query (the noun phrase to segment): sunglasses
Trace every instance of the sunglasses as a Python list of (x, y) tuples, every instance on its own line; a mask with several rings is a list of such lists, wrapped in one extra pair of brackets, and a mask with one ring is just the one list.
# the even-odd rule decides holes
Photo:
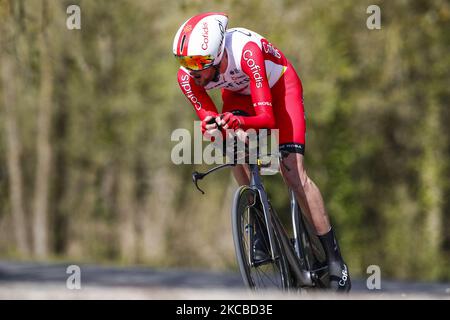
[(212, 66), (214, 61), (213, 57), (211, 55), (201, 56), (203, 55), (185, 56), (181, 56), (175, 55), (181, 66), (182, 66), (190, 70), (197, 71), (203, 70)]

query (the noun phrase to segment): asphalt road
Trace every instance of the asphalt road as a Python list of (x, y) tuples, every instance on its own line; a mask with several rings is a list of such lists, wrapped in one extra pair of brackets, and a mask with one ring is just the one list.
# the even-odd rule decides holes
[(381, 279), (381, 290), (367, 290), (366, 281), (359, 279), (352, 279), (352, 293), (348, 295), (341, 295), (319, 292), (304, 292), (300, 294), (286, 294), (278, 292), (252, 293), (244, 288), (240, 275), (235, 273), (215, 272), (207, 270), (196, 270), (176, 269), (162, 270), (139, 267), (129, 267), (125, 268), (88, 265), (79, 265), (81, 272), (80, 283), (81, 289), (67, 289), (67, 279), (71, 274), (65, 273), (70, 263), (60, 264), (47, 264), (0, 261), (0, 299), (446, 299), (450, 299), (450, 283), (428, 283), (396, 281)]

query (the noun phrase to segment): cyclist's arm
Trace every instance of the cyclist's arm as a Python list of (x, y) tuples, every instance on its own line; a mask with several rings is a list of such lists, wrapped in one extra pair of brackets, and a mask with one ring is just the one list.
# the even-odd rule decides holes
[(244, 46), (241, 61), (242, 70), (249, 76), (252, 101), (256, 116), (246, 117), (239, 117), (239, 120), (243, 129), (254, 128), (254, 129), (267, 128), (275, 128), (275, 120), (272, 109), (272, 98), (269, 83), (266, 74), (265, 63), (263, 53), (256, 43), (250, 42)]
[(192, 77), (181, 67), (178, 72), (178, 82), (181, 89), (184, 94), (193, 106), (200, 120), (204, 121), (203, 120), (206, 116), (210, 115), (214, 117), (218, 115), (217, 109), (211, 98), (209, 96), (204, 88), (196, 85)]

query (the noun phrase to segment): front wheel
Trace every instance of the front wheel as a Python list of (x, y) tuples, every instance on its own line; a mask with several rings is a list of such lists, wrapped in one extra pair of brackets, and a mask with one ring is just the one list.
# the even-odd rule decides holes
[[(277, 229), (274, 228), (274, 241), (277, 248), (278, 256), (273, 260), (267, 233), (267, 228), (264, 215), (258, 194), (247, 186), (241, 186), (236, 192), (234, 198), (232, 212), (232, 221), (233, 237), (238, 265), (245, 284), (248, 287), (255, 290), (268, 289), (276, 289), (285, 290), (289, 288), (290, 278), (288, 263), (281, 244), (280, 236)], [(257, 232), (259, 232), (258, 236), (267, 255), (267, 259), (261, 260), (255, 259), (254, 240), (256, 236)]]

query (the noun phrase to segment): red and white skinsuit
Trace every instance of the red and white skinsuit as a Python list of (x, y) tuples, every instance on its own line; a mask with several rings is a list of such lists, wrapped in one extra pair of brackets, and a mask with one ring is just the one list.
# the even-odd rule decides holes
[(275, 47), (259, 34), (243, 28), (235, 28), (226, 30), (225, 39), (225, 50), (228, 57), (228, 65), (226, 71), (220, 75), (216, 82), (212, 81), (204, 87), (196, 85), (188, 70), (182, 67), (178, 70), (178, 82), (183, 92), (194, 107), (198, 116), (202, 121), (207, 115), (217, 116), (218, 112), (216, 107), (206, 91), (216, 88), (221, 88), (223, 104), (222, 113), (238, 110), (245, 112), (248, 116), (237, 116), (243, 130), (249, 129), (274, 128), (279, 129), (279, 140), (280, 150), (304, 154), (305, 144), (305, 123), (302, 88), (301, 82), (293, 67), (280, 50)]

